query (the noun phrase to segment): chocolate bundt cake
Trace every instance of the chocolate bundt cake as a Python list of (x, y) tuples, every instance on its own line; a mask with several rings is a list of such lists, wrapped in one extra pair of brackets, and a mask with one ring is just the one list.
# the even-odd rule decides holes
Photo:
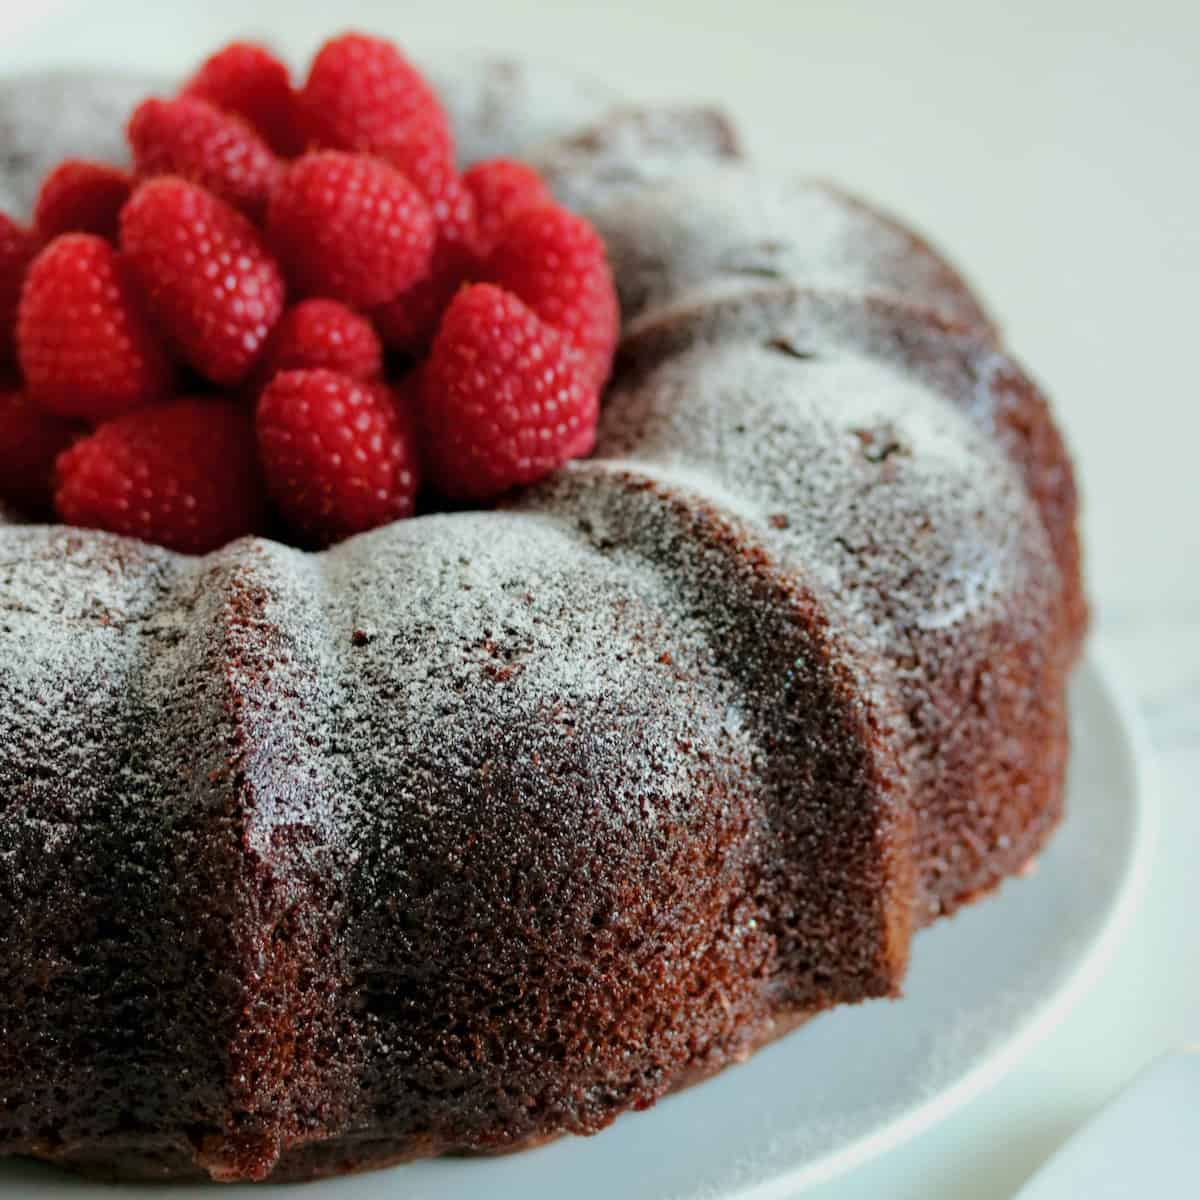
[[(195, 559), (108, 534), (0, 521), (0, 1153), (37, 1156), (108, 1178), (302, 1179), (446, 1152), (515, 1149), (565, 1132), (586, 1133), (746, 1056), (763, 1042), (829, 1006), (900, 994), (913, 931), (992, 889), (1036, 856), (1060, 817), (1067, 752), (1066, 685), (1085, 627), (1071, 467), (1044, 401), (959, 276), (921, 238), (836, 189), (747, 167), (727, 121), (708, 110), (629, 109), (551, 75), (492, 65), (435, 72), (468, 156), (520, 151), (605, 235), (621, 297), (625, 330), (594, 453), (497, 511), (456, 512), (400, 522), (314, 555), (256, 538)], [(27, 205), (45, 164), (71, 153), (119, 152), (93, 132), (148, 89), (120, 78), (39, 75), (0, 85), (0, 205)]]

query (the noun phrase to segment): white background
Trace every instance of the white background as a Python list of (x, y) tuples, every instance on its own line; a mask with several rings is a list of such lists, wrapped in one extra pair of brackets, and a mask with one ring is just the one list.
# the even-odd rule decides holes
[(1032, 0), (986, 5), (950, 0), (850, 3), (767, 0), (654, 0), (614, 5), (522, 0), (303, 3), (269, 0), (183, 4), (0, 2), (0, 70), (26, 64), (36, 34), (41, 62), (48, 26), (60, 60), (182, 68), (234, 33), (267, 34), (301, 57), (327, 33), (351, 24), (388, 33), (414, 49), (460, 46), (547, 59), (595, 75), (637, 98), (719, 98), (738, 117), (752, 152), (780, 166), (839, 180), (917, 222), (966, 269), (1007, 329), (1013, 346), (1049, 389), (1077, 456), (1086, 500), (1086, 542), (1095, 614), (1094, 641), (1139, 699), (1158, 754), (1164, 833), (1141, 912), (1103, 982), (1009, 1078), (919, 1140), (811, 1194), (815, 1199), (1008, 1197), (1067, 1135), (1152, 1056), (1175, 1043), (1200, 1040), (1200, 872), (1200, 479), (1200, 4), (1165, 0)]

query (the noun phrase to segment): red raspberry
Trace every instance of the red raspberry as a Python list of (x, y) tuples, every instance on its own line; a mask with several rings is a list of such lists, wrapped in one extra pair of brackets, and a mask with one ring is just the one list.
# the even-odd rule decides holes
[(486, 265), (486, 278), (516, 294), (549, 324), (564, 333), (581, 357), (587, 379), (599, 389), (608, 378), (619, 330), (619, 306), (602, 239), (588, 221), (556, 205), (520, 211), (509, 223)]
[(325, 145), (376, 152), (411, 181), (428, 201), (438, 234), (428, 277), (416, 282), (371, 314), (388, 347), (415, 356), (427, 351), (443, 310), (474, 265), (474, 204), (454, 169), (454, 143), (448, 119), (431, 87), (390, 42), (349, 33), (327, 43), (315, 58), (302, 99), (311, 113), (310, 128)]
[(67, 234), (57, 238), (38, 255), (29, 269), (19, 308), (17, 338), (20, 364), (29, 392), (38, 403), (55, 414), (99, 422), (161, 398), (170, 387), (171, 369), (144, 313), (140, 299), (117, 252), (102, 238), (89, 234)]
[(393, 395), (384, 385), (360, 382), (326, 369), (287, 371), (277, 375), (260, 397), (257, 414), (258, 448), (269, 490), (286, 521), (297, 531), (317, 544), (327, 544), (412, 514), (419, 481), (415, 445)]
[(15, 329), (18, 305), (26, 272), (37, 251), (38, 243), (34, 233), (21, 227), (0, 211), (0, 364), (12, 361), (15, 356)]
[(58, 165), (45, 179), (38, 194), (34, 215), (35, 229), (44, 242), (64, 233), (75, 232), (91, 233), (116, 242), (119, 212), (131, 193), (132, 181), (128, 173), (112, 166), (69, 158)]
[(264, 47), (253, 43), (233, 42), (210, 56), (188, 82), (180, 94), (198, 97), (240, 116), (259, 133), (278, 155), (292, 157), (304, 150), (304, 138), (301, 129), (296, 95), (292, 88), (288, 67)]
[(202, 188), (172, 176), (141, 184), (121, 214), (120, 245), (159, 322), (187, 361), (206, 377), (220, 384), (236, 384), (248, 374), (284, 308), (285, 286), (280, 270), (255, 229), (245, 217)]
[(591, 451), (598, 410), (598, 390), (586, 381), (567, 340), (512, 294), (489, 284), (467, 287), (457, 295), (447, 311), (421, 375), (420, 409), (428, 467), (438, 487), (448, 496), (479, 500), (495, 497), (513, 487), (535, 482), (574, 456)]
[(457, 253), (441, 250), (441, 243), (435, 250), (431, 276), (407, 290), (394, 300), (371, 310), (370, 315), (382, 341), (389, 349), (412, 358), (423, 357), (431, 343), (443, 314), (454, 294), (465, 280), (467, 274)]
[(263, 528), (265, 505), (256, 461), (250, 413), (221, 399), (184, 399), (125, 415), (105, 425), (58, 457), (56, 505), (63, 522), (139, 538), (187, 553), (205, 553)]
[(47, 413), (23, 391), (0, 388), (0, 500), (6, 501), (29, 516), (41, 516), (52, 510), (52, 478), (55, 460), (77, 434), (77, 427), (72, 423)]
[[(383, 158), (408, 178), (426, 197), (435, 209), (434, 216), (440, 223), (450, 218), (454, 204), (461, 202), (454, 189), (455, 184), (461, 192), (461, 184), (455, 168), (454, 145), (448, 126), (436, 121), (419, 121), (396, 133), (390, 141), (369, 148), (369, 152)], [(447, 197), (439, 211), (437, 205), (443, 196)]]
[(281, 371), (311, 368), (325, 368), (359, 380), (370, 380), (379, 377), (382, 371), (382, 348), (375, 330), (367, 319), (339, 302), (325, 299), (309, 299), (295, 305), (283, 315), (265, 352), (263, 362), (265, 382)]
[(299, 100), (309, 135), (321, 145), (339, 149), (376, 152), (411, 144), (418, 129), (426, 128), (426, 144), (449, 148), (446, 159), (453, 162), (453, 141), (447, 116), (431, 86), (391, 42), (352, 32), (327, 41), (315, 57)]
[(443, 312), (459, 288), (478, 272), (478, 257), (475, 251), (474, 201), (458, 177), (450, 171), (439, 180), (426, 179), (436, 190), (426, 194), (434, 214), (437, 236), (428, 277), (418, 282), (384, 305), (373, 310), (371, 315), (386, 345), (390, 348), (413, 357), (425, 355), (432, 341)]
[(474, 163), (464, 174), (462, 181), (475, 198), (478, 247), (481, 254), (490, 253), (500, 239), (505, 228), (518, 213), (530, 208), (551, 204), (554, 200), (543, 180), (533, 168), (524, 163), (509, 159), (496, 159)]
[(141, 179), (166, 174), (178, 175), (199, 184), (255, 220), (261, 219), (279, 170), (279, 163), (264, 140), (242, 118), (195, 97), (185, 96), (173, 100), (147, 99), (135, 110), (127, 129), (136, 169)]
[(329, 296), (361, 308), (384, 303), (429, 273), (436, 230), (428, 206), (418, 190), (403, 175), (377, 159), (333, 150), (307, 154), (288, 165), (271, 199), (267, 224), (269, 237), (297, 285), (306, 293)]

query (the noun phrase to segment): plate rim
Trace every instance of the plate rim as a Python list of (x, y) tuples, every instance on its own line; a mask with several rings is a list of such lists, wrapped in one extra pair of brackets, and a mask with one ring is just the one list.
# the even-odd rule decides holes
[(1055, 1029), (1088, 990), (1100, 979), (1126, 934), (1143, 895), (1158, 838), (1159, 816), (1155, 785), (1155, 760), (1149, 735), (1130, 686), (1110, 654), (1090, 643), (1073, 674), (1072, 684), (1091, 687), (1110, 710), (1123, 737), (1122, 753), (1128, 761), (1132, 790), (1130, 813), (1133, 835), (1116, 888), (1108, 897), (1108, 909), (1095, 935), (1059, 986), (1043, 998), (1013, 1034), (986, 1053), (950, 1085), (867, 1133), (800, 1164), (763, 1179), (720, 1193), (720, 1200), (784, 1200), (841, 1177), (928, 1131), (1000, 1081)]

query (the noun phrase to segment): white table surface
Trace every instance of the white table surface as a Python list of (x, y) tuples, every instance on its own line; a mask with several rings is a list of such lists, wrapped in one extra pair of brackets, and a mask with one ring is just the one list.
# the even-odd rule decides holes
[(753, 152), (782, 166), (838, 179), (920, 223), (966, 268), (1009, 331), (1011, 343), (1050, 390), (1078, 460), (1085, 495), (1088, 565), (1095, 607), (1094, 644), (1139, 700), (1158, 758), (1163, 835), (1139, 915), (1106, 975), (1063, 1024), (1000, 1084), (909, 1145), (811, 1193), (813, 1200), (1007, 1198), (1069, 1134), (1152, 1057), (1175, 1043), (1200, 1040), (1200, 872), (1200, 482), (1200, 395), (1195, 347), (1200, 335), (1200, 5), (1193, 0), (1022, 0), (984, 6), (954, 0), (860, 3), (793, 0), (651, 0), (614, 4), (537, 0), (341, 0), (337, 5), (280, 0), (205, 0), (201, 3), (0, 1), (0, 70), (26, 62), (31, 31), (51, 25), (65, 61), (138, 62), (182, 67), (235, 32), (266, 34), (301, 54), (328, 32), (349, 25), (387, 31), (413, 48), (453, 46), (520, 53), (582, 69), (640, 97), (720, 98), (740, 119)]

